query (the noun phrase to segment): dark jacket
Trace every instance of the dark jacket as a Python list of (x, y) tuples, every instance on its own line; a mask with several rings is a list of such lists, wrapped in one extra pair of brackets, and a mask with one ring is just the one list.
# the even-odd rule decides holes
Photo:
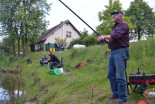
[(47, 62), (61, 62), (59, 60), (55, 55), (51, 54), (50, 56), (50, 60)]

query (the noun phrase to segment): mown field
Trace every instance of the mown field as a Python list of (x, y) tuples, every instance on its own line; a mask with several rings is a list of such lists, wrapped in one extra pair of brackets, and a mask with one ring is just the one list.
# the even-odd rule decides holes
[[(34, 102), (41, 104), (91, 104), (92, 96), (92, 85), (94, 85), (94, 95), (93, 104), (109, 104), (112, 102), (108, 98), (111, 94), (110, 86), (109, 81), (107, 78), (108, 60), (110, 50), (107, 47), (107, 45), (97, 45), (81, 49), (72, 49), (64, 51), (56, 52), (52, 53), (58, 56), (58, 58), (64, 57), (64, 64), (63, 68), (65, 69), (67, 68), (71, 70), (75, 67), (77, 63), (81, 62), (84, 63), (88, 60), (95, 58), (95, 59), (92, 63), (85, 65), (79, 69), (66, 73), (62, 75), (52, 75), (48, 73), (50, 69), (49, 66), (45, 66), (41, 67), (39, 61), (43, 54), (48, 52), (39, 52), (31, 53), (27, 56), (32, 59), (33, 64), (26, 64), (26, 56), (13, 57), (3, 58), (0, 59), (0, 66), (9, 70), (12, 69), (16, 69), (16, 66), (19, 65), (21, 69), (21, 72), (25, 79), (25, 85), (26, 93), (19, 102), (21, 103), (29, 101), (29, 103)], [(127, 64), (127, 74), (133, 73), (137, 72), (137, 68), (140, 68), (141, 73), (151, 74), (155, 74), (155, 39), (148, 39), (145, 41), (134, 42), (130, 44), (130, 58)], [(135, 92), (132, 92), (130, 88), (129, 104), (137, 104), (141, 100), (145, 100), (142, 93), (139, 89)], [(154, 87), (154, 86), (150, 86), (147, 88)]]

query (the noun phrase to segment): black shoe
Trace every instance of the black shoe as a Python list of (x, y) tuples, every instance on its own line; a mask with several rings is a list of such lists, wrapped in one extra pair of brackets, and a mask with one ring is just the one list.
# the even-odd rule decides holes
[(113, 96), (109, 97), (109, 99), (117, 99), (119, 97), (117, 96)]

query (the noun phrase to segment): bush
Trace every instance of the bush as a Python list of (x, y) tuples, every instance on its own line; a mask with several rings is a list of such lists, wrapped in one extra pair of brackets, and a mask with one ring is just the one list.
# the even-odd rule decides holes
[(96, 42), (97, 37), (94, 35), (84, 35), (83, 37), (83, 34), (80, 38), (76, 39), (75, 39), (70, 43), (69, 48), (72, 48), (74, 46), (72, 45), (79, 44), (89, 46), (91, 46), (97, 44), (97, 40)]
[(95, 36), (88, 36), (83, 39), (83, 44), (87, 46), (91, 46), (96, 44), (97, 43), (96, 38)]

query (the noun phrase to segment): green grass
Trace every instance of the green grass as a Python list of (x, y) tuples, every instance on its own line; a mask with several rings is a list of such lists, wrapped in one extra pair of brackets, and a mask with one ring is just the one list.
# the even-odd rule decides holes
[[(22, 73), (25, 78), (26, 95), (24, 97), (25, 101), (38, 100), (40, 104), (48, 104), (46, 103), (53, 104), (91, 104), (92, 91), (91, 86), (94, 85), (94, 104), (109, 104), (108, 96), (111, 96), (111, 93), (109, 81), (107, 78), (108, 58), (110, 54), (106, 55), (107, 51), (111, 51), (107, 47), (107, 45), (97, 45), (99, 46), (94, 46), (81, 49), (72, 49), (61, 52), (57, 52), (53, 53), (59, 58), (64, 57), (64, 68), (68, 68), (72, 70), (78, 62), (85, 62), (89, 59), (96, 58), (94, 62), (90, 64), (84, 66), (79, 69), (72, 71), (72, 72), (57, 76), (48, 74), (49, 70), (49, 66), (40, 67), (39, 62), (40, 59), (43, 54), (48, 52), (38, 52), (32, 53), (28, 55), (32, 60), (33, 64), (26, 64), (26, 56), (14, 57), (10, 57), (6, 59), (0, 59), (1, 62), (0, 65), (8, 69), (15, 68), (19, 64), (22, 70)], [(155, 74), (155, 63), (154, 65), (155, 59), (155, 39), (149, 39), (146, 41), (142, 41), (131, 43), (130, 48), (130, 58), (128, 61), (127, 74), (134, 73), (136, 72), (139, 66), (141, 73), (151, 74)], [(141, 92), (132, 92), (130, 89), (129, 102), (132, 104), (137, 104), (141, 100), (145, 100)], [(10, 63), (9, 65), (5, 63)], [(154, 87), (153, 85), (149, 87)]]

